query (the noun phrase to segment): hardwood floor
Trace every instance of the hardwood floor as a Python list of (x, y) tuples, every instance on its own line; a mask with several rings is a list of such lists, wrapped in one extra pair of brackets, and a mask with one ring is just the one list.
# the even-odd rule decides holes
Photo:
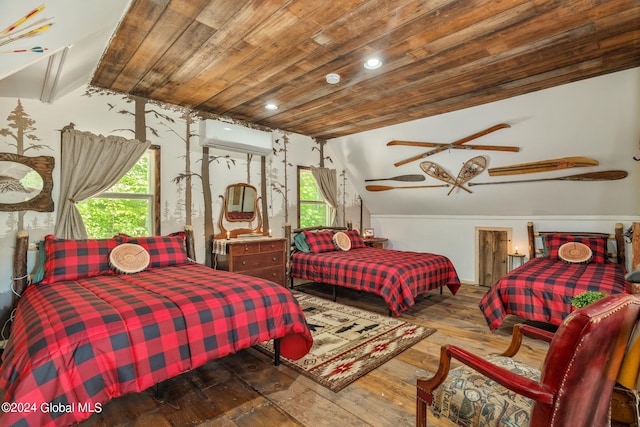
[[(253, 349), (248, 349), (212, 362), (200, 368), (163, 383), (159, 391), (164, 401), (156, 400), (154, 389), (116, 399), (104, 406), (103, 411), (80, 424), (84, 427), (95, 426), (244, 426), (415, 426), (415, 383), (418, 376), (427, 376), (437, 370), (440, 346), (444, 344), (454, 344), (480, 355), (504, 351), (508, 346), (513, 325), (522, 319), (508, 316), (503, 326), (494, 332), (490, 332), (477, 304), (487, 289), (464, 284), (455, 297), (445, 288), (443, 295), (434, 290), (401, 316), (404, 320), (434, 328), (438, 331), (336, 394), (285, 366), (275, 367), (267, 356)], [(387, 309), (382, 299), (376, 296), (339, 289), (338, 302), (357, 306), (373, 311), (386, 313)], [(525, 339), (525, 343), (517, 358), (538, 368), (547, 350), (546, 344)], [(330, 298), (332, 290), (328, 286), (308, 284), (296, 288), (306, 292)], [(431, 418), (427, 419), (430, 426), (454, 426), (450, 421)]]

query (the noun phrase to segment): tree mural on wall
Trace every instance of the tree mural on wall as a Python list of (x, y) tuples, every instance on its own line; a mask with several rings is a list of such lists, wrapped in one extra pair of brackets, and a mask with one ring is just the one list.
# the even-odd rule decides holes
[[(31, 142), (29, 141), (41, 141), (39, 137), (35, 135), (36, 129), (34, 125), (35, 122), (25, 110), (19, 98), (17, 105), (10, 113), (7, 118), (8, 122), (8, 127), (0, 129), (0, 135), (6, 137), (12, 138), (15, 142), (6, 142), (11, 147), (15, 147), (15, 153), (22, 156), (31, 150), (51, 149), (48, 145)], [(19, 211), (17, 220), (13, 217), (13, 213), (9, 215), (7, 225), (9, 229), (24, 229), (24, 219), (25, 211)]]
[[(274, 140), (273, 155), (269, 162), (269, 172), (268, 174), (270, 182), (270, 189), (272, 205), (274, 198), (274, 193), (282, 195), (282, 208), (284, 212), (284, 222), (289, 224), (288, 213), (288, 199), (287, 195), (288, 191), (287, 181), (287, 166), (294, 166), (287, 161), (287, 146), (289, 143), (289, 135), (285, 132), (282, 137)], [(279, 180), (278, 168), (274, 166), (274, 161), (277, 161), (278, 154), (283, 154), (283, 158), (280, 162), (284, 165), (284, 180)]]

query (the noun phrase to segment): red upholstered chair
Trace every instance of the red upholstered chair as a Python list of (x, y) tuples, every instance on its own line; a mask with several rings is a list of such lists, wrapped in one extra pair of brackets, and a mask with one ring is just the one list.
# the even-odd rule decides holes
[[(439, 370), (433, 378), (420, 378), (417, 382), (417, 426), (426, 426), (427, 404), (435, 416), (447, 418), (461, 426), (553, 426), (609, 426), (609, 408), (612, 392), (629, 339), (640, 313), (640, 297), (636, 295), (612, 295), (595, 302), (569, 315), (554, 334), (528, 325), (516, 325), (510, 347), (504, 353), (483, 359), (455, 346), (442, 346)], [(540, 371), (512, 359), (521, 346), (523, 336), (544, 340), (551, 343)], [(460, 367), (449, 370), (452, 357), (463, 363)]]

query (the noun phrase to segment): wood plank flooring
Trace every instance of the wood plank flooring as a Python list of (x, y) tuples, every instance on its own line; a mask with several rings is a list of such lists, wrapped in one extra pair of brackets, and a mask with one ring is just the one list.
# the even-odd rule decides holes
[[(404, 320), (437, 329), (437, 332), (337, 393), (332, 392), (285, 366), (275, 367), (267, 356), (253, 349), (248, 349), (212, 362), (200, 368), (163, 383), (159, 389), (162, 401), (156, 399), (154, 389), (116, 399), (104, 406), (103, 411), (80, 424), (84, 427), (103, 426), (312, 426), (415, 426), (415, 378), (437, 371), (440, 347), (444, 344), (454, 344), (480, 355), (504, 351), (509, 344), (513, 325), (522, 319), (508, 316), (503, 326), (494, 332), (490, 332), (477, 304), (487, 289), (465, 284), (454, 297), (446, 288), (442, 294), (434, 290), (401, 316)], [(339, 288), (338, 302), (386, 314), (388, 309), (380, 297)], [(517, 358), (538, 368), (548, 348), (544, 343), (526, 340)], [(330, 286), (307, 284), (296, 288), (315, 295), (331, 298)], [(454, 426), (451, 422), (430, 417), (428, 421), (430, 426)]]

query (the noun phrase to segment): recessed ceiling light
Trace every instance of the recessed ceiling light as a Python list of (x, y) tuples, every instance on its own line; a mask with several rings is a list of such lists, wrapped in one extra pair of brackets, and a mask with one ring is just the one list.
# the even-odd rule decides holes
[(372, 70), (380, 68), (382, 66), (382, 62), (379, 58), (373, 57), (375, 58), (370, 58), (365, 61), (364, 66), (367, 69)]
[(340, 82), (340, 75), (335, 73), (331, 73), (326, 75), (326, 82), (330, 84), (336, 84)]
[(265, 105), (265, 109), (270, 110), (277, 110), (278, 108), (279, 107), (275, 104), (271, 103)]

